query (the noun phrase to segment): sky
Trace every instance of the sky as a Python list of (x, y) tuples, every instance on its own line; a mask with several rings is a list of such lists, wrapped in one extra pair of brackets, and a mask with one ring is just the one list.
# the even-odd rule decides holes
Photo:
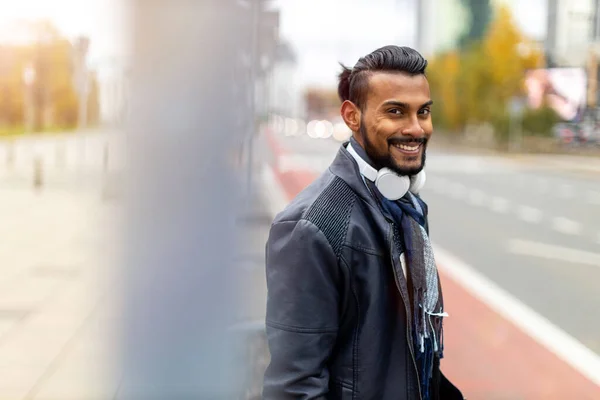
[[(299, 58), (298, 74), (303, 85), (331, 85), (335, 83), (335, 76), (339, 69), (338, 61), (352, 66), (359, 57), (381, 46), (392, 43), (415, 46), (415, 0), (271, 0), (281, 12), (280, 35), (291, 43)], [(92, 41), (90, 52), (91, 64), (101, 64), (114, 57), (122, 57), (126, 52), (124, 37), (126, 30), (124, 0), (0, 0), (0, 34), (9, 21), (22, 18), (32, 19), (47, 18), (53, 21), (65, 35), (72, 37), (82, 33), (90, 36)], [(519, 25), (528, 34), (540, 38), (545, 34), (546, 0), (496, 0), (510, 4)]]
[[(338, 60), (351, 66), (362, 56), (378, 48), (388, 44), (396, 44), (415, 46), (416, 15), (415, 0), (280, 0), (275, 3), (281, 13), (280, 35), (291, 43), (299, 58), (298, 73), (304, 85), (317, 85), (326, 86), (335, 85), (336, 75), (339, 71)], [(508, 4), (512, 10), (517, 24), (525, 34), (538, 39), (544, 38), (546, 29), (546, 8), (547, 0), (497, 0)]]
[(335, 73), (339, 71), (338, 61), (352, 66), (359, 57), (381, 46), (392, 43), (400, 43), (414, 46), (415, 12), (410, 0), (282, 0), (277, 3), (281, 13), (280, 35), (291, 43), (299, 58), (299, 74), (304, 84), (328, 85), (335, 80)]
[(110, 58), (123, 56), (126, 49), (122, 38), (124, 34), (124, 15), (123, 0), (0, 0), (0, 31), (3, 37), (8, 35), (7, 31), (11, 29), (11, 23), (16, 20), (26, 20), (49, 19), (56, 25), (63, 34), (69, 37), (74, 37), (82, 34), (87, 35), (91, 38), (90, 59), (92, 64), (101, 63)]

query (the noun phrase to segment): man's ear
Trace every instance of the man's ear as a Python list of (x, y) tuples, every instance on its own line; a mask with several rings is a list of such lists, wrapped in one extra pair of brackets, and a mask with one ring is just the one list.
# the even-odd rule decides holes
[(347, 100), (342, 103), (340, 112), (342, 117), (344, 121), (348, 127), (352, 132), (359, 132), (360, 129), (361, 113), (360, 109), (352, 102)]

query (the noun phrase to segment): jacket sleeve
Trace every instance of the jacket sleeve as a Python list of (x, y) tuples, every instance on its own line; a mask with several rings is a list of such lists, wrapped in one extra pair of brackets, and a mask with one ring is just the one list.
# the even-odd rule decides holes
[(340, 279), (337, 258), (329, 243), (321, 231), (308, 220), (273, 223), (266, 248), (266, 271), (268, 291), (266, 317), (266, 330), (271, 359), (264, 378), (263, 399), (325, 399), (329, 389), (329, 374), (327, 363), (335, 344), (338, 328), (338, 310), (339, 298), (338, 283)]

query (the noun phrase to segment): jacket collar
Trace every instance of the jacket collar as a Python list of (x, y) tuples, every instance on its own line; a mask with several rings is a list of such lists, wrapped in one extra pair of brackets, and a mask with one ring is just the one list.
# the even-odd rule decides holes
[(343, 143), (330, 167), (330, 171), (335, 175), (342, 179), (364, 202), (378, 210), (382, 211), (387, 217), (391, 217), (382, 208), (375, 194), (370, 192), (362, 177), (358, 164), (346, 148), (348, 143), (352, 143), (353, 147), (358, 154), (370, 164), (373, 165), (358, 143), (352, 139)]
[[(372, 191), (377, 191), (375, 185), (369, 181), (368, 185), (361, 174), (359, 165), (347, 149), (348, 143), (351, 143), (353, 148), (359, 156), (370, 165), (374, 165), (364, 150), (353, 137), (348, 141), (343, 143), (339, 150), (337, 155), (330, 167), (331, 172), (346, 182), (352, 189), (356, 193), (368, 204), (378, 210), (390, 221), (396, 221), (393, 214), (384, 203), (390, 203), (389, 200), (385, 200), (379, 192), (375, 193)], [(406, 212), (412, 215), (421, 225), (426, 226), (425, 217), (409, 204), (412, 202), (406, 196), (398, 201), (398, 205)]]

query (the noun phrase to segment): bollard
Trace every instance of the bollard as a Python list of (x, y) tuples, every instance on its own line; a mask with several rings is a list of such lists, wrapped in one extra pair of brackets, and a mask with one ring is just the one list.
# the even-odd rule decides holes
[(33, 173), (33, 185), (35, 190), (40, 190), (42, 187), (44, 182), (43, 181), (43, 165), (41, 157), (40, 158), (39, 156), (34, 158)]

